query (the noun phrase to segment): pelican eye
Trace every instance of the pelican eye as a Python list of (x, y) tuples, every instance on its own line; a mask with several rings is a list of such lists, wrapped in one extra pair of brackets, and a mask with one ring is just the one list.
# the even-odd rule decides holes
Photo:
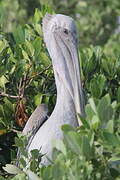
[(69, 33), (68, 29), (64, 29), (63, 31), (67, 36)]

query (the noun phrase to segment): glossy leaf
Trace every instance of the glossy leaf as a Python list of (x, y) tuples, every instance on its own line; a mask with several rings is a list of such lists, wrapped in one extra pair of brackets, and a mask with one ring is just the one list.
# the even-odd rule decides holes
[(23, 172), (18, 168), (15, 166), (10, 164), (6, 164), (5, 168), (4, 166), (3, 168), (4, 170), (11, 174), (18, 174)]
[(74, 153), (78, 154), (78, 156), (81, 152), (80, 143), (80, 139), (76, 132), (72, 131), (67, 132), (69, 133), (64, 134), (65, 139), (69, 147), (72, 151)]
[(25, 42), (25, 29), (21, 26), (20, 26), (14, 31), (13, 35), (16, 42), (17, 44), (21, 43), (20, 44), (24, 42)]

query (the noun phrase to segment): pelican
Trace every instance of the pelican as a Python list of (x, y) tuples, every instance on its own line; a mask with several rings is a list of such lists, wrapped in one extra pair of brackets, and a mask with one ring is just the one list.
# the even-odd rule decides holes
[[(36, 149), (40, 150), (40, 153), (45, 154), (42, 158), (41, 164), (48, 165), (52, 159), (52, 152), (53, 148), (52, 143), (55, 140), (59, 139), (63, 139), (63, 133), (61, 129), (61, 125), (68, 124), (74, 127), (81, 125), (82, 124), (78, 121), (77, 114), (84, 115), (84, 99), (82, 90), (82, 86), (80, 72), (80, 67), (77, 49), (77, 36), (76, 27), (74, 21), (71, 17), (64, 15), (58, 14), (51, 15), (47, 13), (43, 19), (43, 29), (44, 41), (48, 50), (50, 56), (52, 60), (53, 69), (54, 73), (56, 86), (57, 90), (57, 95), (56, 104), (54, 109), (50, 117), (45, 121), (47, 114), (47, 108), (43, 107), (42, 111), (40, 106), (33, 112), (32, 117), (28, 121), (23, 131), (26, 135), (28, 131), (33, 131), (32, 140), (31, 137), (27, 147), (29, 154), (31, 150)], [(35, 132), (35, 126), (38, 129)], [(46, 113), (41, 112), (43, 111)]]

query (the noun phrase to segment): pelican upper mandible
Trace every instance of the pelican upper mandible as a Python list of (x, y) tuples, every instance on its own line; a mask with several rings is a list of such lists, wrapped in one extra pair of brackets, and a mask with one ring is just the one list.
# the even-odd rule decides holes
[[(28, 147), (28, 152), (34, 149), (40, 150), (40, 153), (45, 154), (42, 158), (41, 164), (45, 165), (49, 164), (49, 159), (52, 159), (52, 149), (53, 151), (52, 142), (58, 139), (63, 139), (63, 133), (61, 129), (61, 125), (68, 124), (74, 127), (81, 125), (78, 121), (77, 117), (77, 113), (84, 115), (84, 99), (82, 89), (79, 60), (78, 56), (77, 47), (77, 36), (76, 27), (74, 21), (71, 17), (59, 14), (51, 15), (47, 13), (43, 19), (43, 30), (44, 40), (50, 56), (52, 60), (52, 63), (54, 72), (55, 80), (57, 91), (57, 98), (55, 107), (50, 117), (44, 122), (42, 115), (42, 123), (39, 122), (37, 125), (37, 133), (36, 131), (30, 143), (28, 142), (29, 146)], [(32, 114), (32, 119), (36, 118), (36, 115), (34, 111), (34, 118)], [(28, 128), (29, 126), (30, 118), (27, 123)], [(37, 115), (39, 116), (39, 108), (36, 112), (38, 113)], [(38, 118), (40, 122), (41, 118)], [(32, 122), (34, 124), (33, 119)]]

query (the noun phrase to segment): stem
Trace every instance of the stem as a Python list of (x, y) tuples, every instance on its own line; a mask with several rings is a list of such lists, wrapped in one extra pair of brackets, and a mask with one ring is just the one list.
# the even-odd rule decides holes
[(16, 99), (22, 98), (22, 96), (16, 96), (4, 93), (5, 92), (0, 92), (0, 96), (8, 97)]

